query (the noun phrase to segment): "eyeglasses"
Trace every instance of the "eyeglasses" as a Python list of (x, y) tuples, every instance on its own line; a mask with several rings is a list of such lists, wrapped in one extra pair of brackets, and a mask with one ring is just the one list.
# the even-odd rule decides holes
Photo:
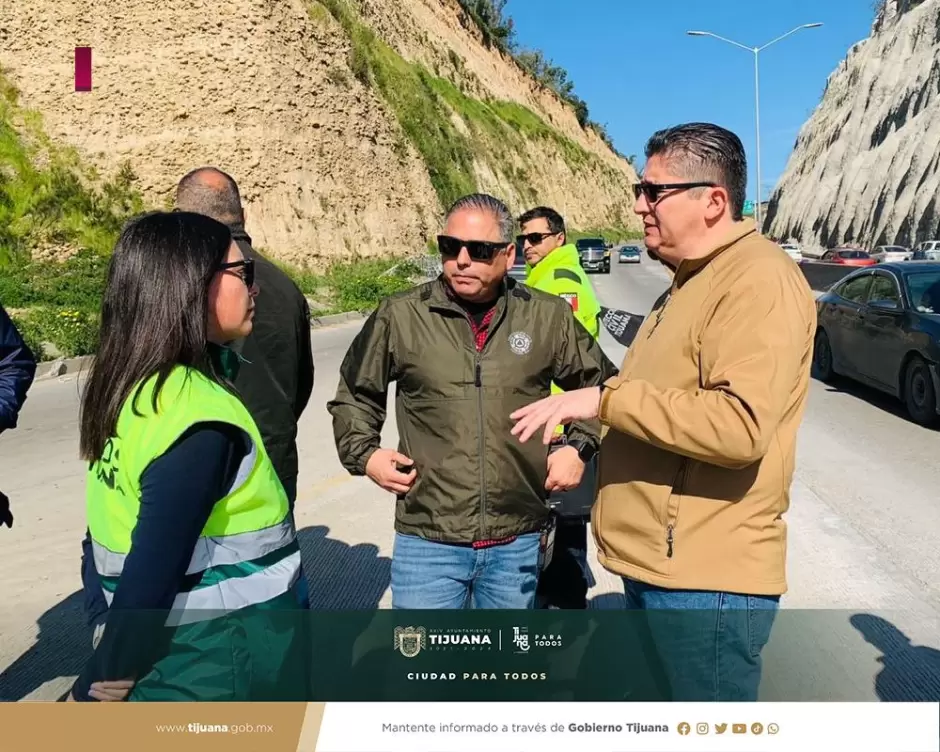
[(437, 241), (440, 254), (447, 258), (456, 258), (465, 247), (470, 258), (475, 261), (491, 261), (497, 253), (508, 248), (511, 243), (471, 240), (465, 240), (439, 234)]
[(242, 278), (246, 286), (250, 289), (253, 287), (255, 279), (255, 261), (252, 259), (244, 259), (239, 261), (224, 263), (219, 266), (219, 269), (223, 271), (241, 268), (243, 269), (242, 273), (238, 275)]
[(533, 246), (539, 245), (544, 239), (561, 233), (548, 232), (544, 233), (536, 232), (521, 234), (516, 237), (516, 248), (523, 249), (527, 241), (532, 247)]
[(642, 181), (633, 185), (635, 199), (639, 200), (640, 196), (644, 195), (650, 204), (656, 204), (661, 197), (664, 191), (673, 190), (686, 190), (694, 188), (707, 187), (719, 187), (714, 182), (697, 182), (679, 183), (659, 184)]

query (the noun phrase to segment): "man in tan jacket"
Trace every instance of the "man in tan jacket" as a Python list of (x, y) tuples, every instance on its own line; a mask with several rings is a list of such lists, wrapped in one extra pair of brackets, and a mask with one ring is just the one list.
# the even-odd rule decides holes
[(523, 443), (544, 426), (543, 442), (548, 443), (555, 424), (598, 417), (609, 428), (601, 446), (598, 497), (591, 523), (603, 567), (623, 577), (628, 608), (643, 609), (674, 701), (755, 701), (760, 681), (760, 653), (768, 639), (781, 594), (785, 593), (786, 523), (797, 433), (807, 399), (816, 315), (814, 298), (798, 266), (742, 216), (747, 174), (744, 148), (736, 135), (715, 125), (694, 123), (657, 132), (647, 144), (644, 177), (636, 189), (636, 213), (643, 218), (647, 247), (675, 272), (669, 289), (643, 324), (616, 377), (597, 388), (578, 390), (540, 400), (514, 413), (514, 433)]

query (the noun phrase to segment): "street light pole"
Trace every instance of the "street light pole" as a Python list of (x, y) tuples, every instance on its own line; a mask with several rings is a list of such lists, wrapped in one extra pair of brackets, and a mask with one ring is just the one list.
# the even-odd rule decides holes
[(761, 183), (760, 117), (759, 53), (778, 42), (801, 30), (821, 27), (823, 23), (810, 23), (799, 26), (759, 47), (751, 47), (708, 31), (686, 31), (689, 36), (708, 36), (752, 52), (754, 58), (755, 104), (756, 152), (756, 197), (755, 216), (759, 231), (762, 230)]
[(756, 193), (755, 216), (757, 223), (758, 232), (761, 232), (763, 227), (762, 223), (763, 217), (761, 199), (761, 160), (760, 137), (760, 101), (759, 78), (759, 49), (754, 49), (755, 101), (756, 152)]

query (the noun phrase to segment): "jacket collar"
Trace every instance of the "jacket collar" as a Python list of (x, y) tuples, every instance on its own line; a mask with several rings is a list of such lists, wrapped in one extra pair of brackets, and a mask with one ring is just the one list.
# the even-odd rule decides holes
[(735, 223), (731, 230), (723, 236), (714, 248), (705, 256), (694, 259), (686, 259), (680, 262), (673, 277), (673, 288), (679, 288), (692, 277), (704, 268), (725, 251), (746, 237), (757, 231), (756, 224), (753, 220), (748, 219)]
[(234, 241), (241, 240), (250, 245), (252, 244), (252, 239), (247, 233), (243, 224), (239, 223), (233, 223), (233, 224), (228, 225)]
[(526, 263), (526, 272), (528, 281), (541, 278), (546, 274), (560, 268), (570, 268), (574, 266), (580, 266), (580, 257), (575, 244), (569, 243), (555, 249), (549, 253), (534, 267)]
[[(442, 274), (425, 288), (420, 297), (432, 309), (447, 310), (465, 314), (464, 310), (460, 306), (459, 301), (447, 283)], [(509, 298), (520, 298), (528, 301), (532, 297), (527, 290), (518, 284), (516, 280), (507, 276), (503, 281), (500, 293), (496, 303), (497, 309), (496, 317), (501, 316)]]

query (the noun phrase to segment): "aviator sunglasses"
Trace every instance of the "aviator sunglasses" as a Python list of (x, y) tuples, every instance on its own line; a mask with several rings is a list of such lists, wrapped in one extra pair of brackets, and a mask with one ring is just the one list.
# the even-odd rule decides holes
[(255, 262), (251, 259), (238, 260), (240, 261), (224, 263), (220, 265), (219, 269), (223, 271), (243, 268), (242, 274), (238, 274), (243, 280), (246, 286), (250, 289), (253, 287), (255, 276)]
[(498, 253), (509, 247), (510, 243), (472, 240), (465, 240), (443, 235), (437, 236), (438, 249), (443, 258), (457, 258), (462, 248), (466, 248), (470, 258), (475, 261), (490, 261)]
[(707, 187), (719, 187), (714, 182), (695, 182), (659, 184), (642, 181), (633, 185), (633, 190), (636, 201), (643, 194), (650, 204), (655, 204), (662, 196), (663, 192), (671, 190), (686, 190), (694, 188)]

